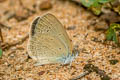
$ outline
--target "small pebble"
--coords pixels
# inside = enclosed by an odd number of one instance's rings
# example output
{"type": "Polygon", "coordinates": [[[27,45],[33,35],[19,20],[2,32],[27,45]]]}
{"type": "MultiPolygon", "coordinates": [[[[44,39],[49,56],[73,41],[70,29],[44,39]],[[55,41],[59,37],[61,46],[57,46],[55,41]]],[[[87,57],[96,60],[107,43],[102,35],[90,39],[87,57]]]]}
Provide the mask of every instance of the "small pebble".
{"type": "Polygon", "coordinates": [[[46,10],[52,8],[52,4],[51,4],[50,0],[46,0],[42,2],[39,7],[41,11],[42,10],[46,10]]]}
{"type": "Polygon", "coordinates": [[[68,26],[67,30],[75,30],[76,26],[68,26]]]}
{"type": "Polygon", "coordinates": [[[107,30],[109,27],[105,21],[100,21],[96,23],[95,26],[95,30],[107,30]]]}
{"type": "Polygon", "coordinates": [[[27,10],[26,10],[22,8],[21,8],[17,10],[16,9],[15,16],[18,21],[20,21],[26,19],[29,15],[27,10]]]}
{"type": "Polygon", "coordinates": [[[38,75],[42,75],[46,72],[44,71],[42,71],[38,73],[38,75]]]}
{"type": "Polygon", "coordinates": [[[21,69],[22,67],[22,65],[17,65],[15,68],[17,71],[21,69]]]}

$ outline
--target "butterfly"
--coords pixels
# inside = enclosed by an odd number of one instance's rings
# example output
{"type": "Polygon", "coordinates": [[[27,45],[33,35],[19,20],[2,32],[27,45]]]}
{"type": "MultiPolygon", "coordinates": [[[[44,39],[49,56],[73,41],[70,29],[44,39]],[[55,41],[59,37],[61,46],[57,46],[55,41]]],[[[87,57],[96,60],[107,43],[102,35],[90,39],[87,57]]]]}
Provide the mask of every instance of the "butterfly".
{"type": "Polygon", "coordinates": [[[35,65],[37,65],[52,64],[56,63],[67,64],[73,61],[73,60],[78,54],[77,52],[73,51],[72,43],[71,42],[66,31],[65,30],[62,24],[58,20],[55,16],[50,13],[48,13],[46,14],[41,17],[37,17],[32,23],[32,24],[30,28],[29,37],[27,48],[28,53],[31,58],[37,62],[35,65]]]}

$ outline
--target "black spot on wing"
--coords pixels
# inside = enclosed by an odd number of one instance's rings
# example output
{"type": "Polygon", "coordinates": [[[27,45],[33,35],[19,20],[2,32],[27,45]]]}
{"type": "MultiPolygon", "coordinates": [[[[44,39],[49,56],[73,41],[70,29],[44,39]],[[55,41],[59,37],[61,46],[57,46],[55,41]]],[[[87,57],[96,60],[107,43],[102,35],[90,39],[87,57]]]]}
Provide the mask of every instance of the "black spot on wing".
{"type": "Polygon", "coordinates": [[[31,29],[31,35],[33,36],[35,33],[35,28],[38,21],[40,17],[38,17],[33,21],[31,29]]]}

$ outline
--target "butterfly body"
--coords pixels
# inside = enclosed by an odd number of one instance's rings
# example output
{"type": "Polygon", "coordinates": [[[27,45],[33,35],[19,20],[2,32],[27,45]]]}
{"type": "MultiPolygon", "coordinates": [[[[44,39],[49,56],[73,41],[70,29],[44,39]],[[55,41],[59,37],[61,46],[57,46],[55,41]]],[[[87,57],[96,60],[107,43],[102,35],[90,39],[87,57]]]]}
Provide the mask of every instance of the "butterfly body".
{"type": "Polygon", "coordinates": [[[35,65],[51,64],[55,63],[59,63],[66,64],[72,62],[72,61],[76,55],[77,54],[71,53],[73,52],[72,47],[72,45],[68,36],[66,32],[65,31],[64,27],[62,25],[57,19],[56,17],[49,13],[41,17],[39,17],[34,20],[30,29],[29,39],[27,48],[29,56],[36,61],[37,61],[37,64],[35,65]]]}

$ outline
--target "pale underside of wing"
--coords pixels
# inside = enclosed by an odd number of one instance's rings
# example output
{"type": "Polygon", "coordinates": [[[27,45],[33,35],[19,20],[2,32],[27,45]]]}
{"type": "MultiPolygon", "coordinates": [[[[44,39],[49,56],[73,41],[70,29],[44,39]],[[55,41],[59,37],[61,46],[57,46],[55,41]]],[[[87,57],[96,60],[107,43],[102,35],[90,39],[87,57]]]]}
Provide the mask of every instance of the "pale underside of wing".
{"type": "Polygon", "coordinates": [[[73,57],[73,55],[71,58],[72,52],[72,46],[69,38],[62,24],[58,21],[56,17],[51,14],[49,14],[49,13],[41,17],[36,18],[33,22],[31,26],[29,38],[28,44],[27,48],[28,46],[28,52],[30,56],[31,57],[38,62],[38,65],[46,64],[51,63],[64,63],[64,62],[66,63],[70,61],[72,61],[73,57]]]}
{"type": "Polygon", "coordinates": [[[36,23],[35,22],[37,23],[31,27],[34,27],[30,29],[33,29],[31,30],[32,36],[30,37],[35,36],[45,34],[52,36],[56,36],[56,38],[57,38],[62,42],[66,49],[69,53],[72,53],[72,46],[69,38],[62,24],[58,21],[56,17],[51,14],[50,15],[49,13],[45,15],[40,18],[40,17],[36,19],[37,20],[32,23],[36,23]]]}
{"type": "Polygon", "coordinates": [[[68,53],[64,45],[62,45],[64,44],[60,42],[59,39],[58,39],[54,36],[46,35],[48,34],[42,34],[44,35],[35,36],[31,39],[29,41],[28,48],[28,52],[30,56],[31,57],[38,62],[39,65],[50,63],[64,63],[64,59],[68,56],[63,54],[68,54],[68,53]]]}

